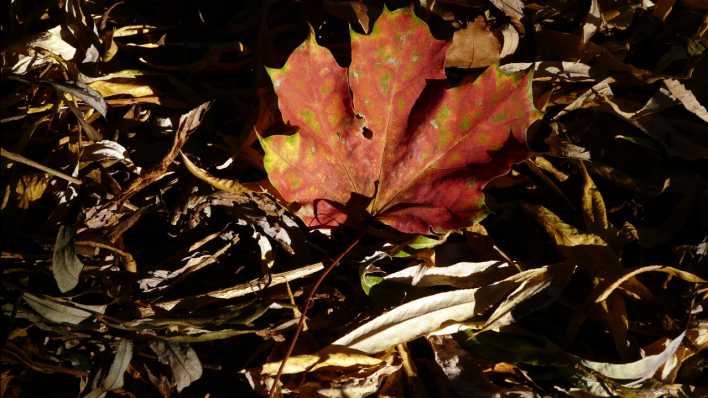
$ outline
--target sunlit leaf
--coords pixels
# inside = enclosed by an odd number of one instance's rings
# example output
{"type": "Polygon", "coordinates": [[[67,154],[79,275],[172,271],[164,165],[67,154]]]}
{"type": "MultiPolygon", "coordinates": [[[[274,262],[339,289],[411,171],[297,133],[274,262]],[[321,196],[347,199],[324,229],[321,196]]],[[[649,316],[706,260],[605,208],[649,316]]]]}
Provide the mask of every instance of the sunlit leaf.
{"type": "Polygon", "coordinates": [[[79,276],[83,268],[83,264],[76,254],[76,250],[73,243],[75,228],[67,225],[63,225],[59,227],[53,251],[52,262],[52,272],[59,288],[61,292],[66,292],[72,290],[79,283],[79,276]]]}
{"type": "Polygon", "coordinates": [[[660,353],[655,355],[651,355],[637,361],[623,364],[618,364],[585,360],[581,362],[583,365],[600,373],[607,377],[624,381],[629,385],[636,385],[652,377],[661,366],[668,360],[669,360],[679,347],[683,340],[685,331],[678,336],[667,343],[665,349],[660,353]]]}
{"type": "MultiPolygon", "coordinates": [[[[365,354],[356,350],[349,349],[341,347],[329,347],[316,354],[309,354],[293,356],[288,359],[282,373],[285,374],[294,374],[314,371],[321,368],[330,367],[336,367],[343,368],[355,366],[374,366],[382,363],[382,360],[365,354]]],[[[261,369],[261,374],[270,375],[275,375],[281,365],[281,361],[265,363],[261,369]]]]}
{"type": "Polygon", "coordinates": [[[547,268],[539,268],[520,273],[493,284],[481,288],[457,290],[436,294],[411,301],[396,308],[364,324],[332,343],[369,353],[376,353],[398,344],[406,342],[433,332],[441,328],[445,323],[453,321],[460,322],[485,312],[495,306],[522,283],[527,278],[546,274],[547,268]]]}
{"type": "Polygon", "coordinates": [[[383,222],[403,232],[418,233],[442,232],[469,224],[484,213],[483,188],[489,180],[508,171],[511,164],[527,157],[526,128],[538,116],[531,99],[529,75],[508,75],[493,67],[484,72],[475,82],[448,89],[444,81],[443,61],[448,43],[433,38],[425,24],[414,15],[411,9],[383,12],[370,35],[352,34],[352,62],[349,68],[340,67],[327,49],[318,45],[313,35],[294,51],[283,68],[269,70],[282,115],[286,121],[300,129],[297,134],[269,136],[261,141],[265,152],[264,162],[270,181],[285,199],[302,205],[299,215],[311,226],[335,226],[344,222],[357,205],[358,197],[368,198],[367,211],[383,222]]]}
{"type": "Polygon", "coordinates": [[[23,298],[30,307],[45,318],[53,322],[61,323],[78,324],[87,319],[96,313],[103,314],[108,306],[102,305],[88,305],[76,303],[66,299],[40,296],[29,293],[24,293],[23,298]]]}
{"type": "Polygon", "coordinates": [[[203,371],[202,364],[193,348],[186,344],[180,344],[158,340],[154,340],[150,343],[150,347],[157,356],[159,361],[171,368],[175,387],[179,393],[185,388],[195,381],[201,378],[203,371]]]}

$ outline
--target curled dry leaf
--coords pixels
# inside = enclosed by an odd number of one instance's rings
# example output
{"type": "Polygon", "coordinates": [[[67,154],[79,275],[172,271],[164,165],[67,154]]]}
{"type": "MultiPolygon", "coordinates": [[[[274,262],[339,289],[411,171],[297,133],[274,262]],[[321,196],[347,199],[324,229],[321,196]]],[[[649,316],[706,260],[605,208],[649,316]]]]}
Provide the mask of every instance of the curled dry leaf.
{"type": "Polygon", "coordinates": [[[628,386],[638,385],[644,381],[654,376],[658,369],[671,359],[678,348],[684,339],[685,331],[675,338],[668,341],[663,351],[655,355],[650,355],[640,360],[624,364],[617,364],[585,360],[581,361],[581,364],[609,378],[625,381],[628,386]]]}
{"type": "Polygon", "coordinates": [[[381,221],[403,232],[424,234],[454,229],[469,224],[484,213],[482,190],[489,180],[507,172],[511,164],[527,158],[526,129],[539,115],[533,106],[530,90],[531,75],[507,75],[497,68],[488,68],[475,82],[451,88],[445,88],[443,62],[448,43],[434,39],[427,27],[409,8],[392,11],[385,10],[369,35],[352,34],[352,62],[349,68],[340,68],[329,51],[316,43],[313,35],[294,51],[283,68],[269,70],[282,115],[287,122],[299,128],[299,132],[289,136],[276,135],[260,140],[265,151],[264,165],[271,183],[285,199],[303,205],[298,214],[308,225],[333,227],[342,224],[350,214],[362,212],[361,198],[367,198],[366,211],[381,221]]]}
{"type": "MultiPolygon", "coordinates": [[[[124,381],[124,374],[131,362],[133,354],[133,342],[129,339],[121,339],[110,367],[106,375],[91,392],[83,398],[103,398],[109,390],[110,391],[115,390],[123,387],[124,381]]],[[[99,371],[98,376],[102,375],[99,371]]]]}
{"type": "Polygon", "coordinates": [[[47,82],[58,91],[69,95],[84,102],[100,113],[105,118],[107,115],[108,106],[100,93],[81,82],[55,82],[51,81],[47,82]]]}
{"type": "Polygon", "coordinates": [[[89,162],[99,162],[105,167],[109,167],[114,163],[118,162],[122,163],[137,174],[140,174],[141,169],[134,164],[130,158],[128,150],[117,142],[110,140],[101,140],[86,147],[83,152],[82,161],[89,162]]]}
{"type": "Polygon", "coordinates": [[[56,58],[47,55],[43,50],[55,55],[65,61],[69,61],[73,59],[76,53],[76,48],[62,39],[61,33],[62,29],[62,25],[58,25],[46,31],[38,34],[31,38],[25,43],[18,43],[17,47],[12,47],[8,49],[11,51],[15,50],[20,52],[17,62],[12,67],[12,72],[19,75],[25,75],[30,67],[35,68],[45,65],[51,62],[56,62],[56,58]]]}
{"type": "Polygon", "coordinates": [[[72,290],[79,283],[79,276],[83,268],[83,264],[76,254],[76,250],[73,242],[75,231],[73,226],[63,225],[59,227],[53,251],[52,262],[52,272],[59,289],[63,293],[72,290]]]}
{"type": "Polygon", "coordinates": [[[514,54],[519,44],[519,34],[515,27],[510,24],[506,24],[501,30],[502,35],[503,39],[503,46],[499,54],[499,58],[504,58],[510,55],[514,54]]]}
{"type": "MultiPolygon", "coordinates": [[[[300,396],[337,397],[361,397],[368,396],[377,392],[388,377],[397,372],[401,369],[401,361],[396,355],[388,354],[380,359],[365,354],[358,351],[339,347],[329,347],[313,355],[299,355],[291,357],[284,368],[283,374],[294,374],[307,372],[309,381],[303,384],[298,383],[294,389],[288,382],[280,388],[281,393],[286,394],[298,392],[300,396]]],[[[273,375],[277,372],[280,362],[266,363],[261,369],[250,369],[243,372],[251,386],[257,391],[265,395],[270,389],[274,381],[273,375]]]]}
{"type": "Polygon", "coordinates": [[[480,288],[456,290],[437,294],[417,299],[402,305],[364,324],[331,344],[337,346],[344,346],[369,353],[376,353],[391,347],[434,332],[450,322],[460,322],[485,312],[495,306],[525,281],[530,278],[542,277],[548,273],[547,267],[543,267],[522,272],[490,285],[480,288]]]}
{"type": "Polygon", "coordinates": [[[451,286],[457,288],[473,288],[487,285],[505,278],[514,273],[516,269],[507,263],[499,261],[492,260],[484,262],[462,262],[443,267],[433,267],[425,265],[418,265],[406,268],[402,270],[385,276],[383,280],[391,282],[411,284],[415,278],[419,278],[415,286],[451,286]]]}

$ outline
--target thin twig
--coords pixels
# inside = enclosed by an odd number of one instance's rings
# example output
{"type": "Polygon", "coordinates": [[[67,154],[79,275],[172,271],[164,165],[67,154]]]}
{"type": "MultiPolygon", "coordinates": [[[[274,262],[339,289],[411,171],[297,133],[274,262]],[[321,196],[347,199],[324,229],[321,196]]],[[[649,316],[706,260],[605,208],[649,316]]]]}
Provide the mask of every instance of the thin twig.
{"type": "Polygon", "coordinates": [[[338,255],[319,277],[309,292],[303,307],[301,313],[296,329],[283,359],[280,364],[269,393],[269,398],[274,398],[279,389],[278,386],[279,380],[286,363],[293,351],[303,327],[308,310],[312,306],[316,292],[321,284],[331,271],[340,263],[343,258],[351,252],[356,245],[360,242],[364,235],[363,230],[356,239],[343,251],[338,255]]]}
{"type": "Polygon", "coordinates": [[[23,156],[9,151],[3,148],[0,148],[0,156],[15,162],[19,163],[24,164],[42,171],[48,174],[65,180],[69,182],[80,186],[83,182],[79,179],[34,161],[23,156]]]}

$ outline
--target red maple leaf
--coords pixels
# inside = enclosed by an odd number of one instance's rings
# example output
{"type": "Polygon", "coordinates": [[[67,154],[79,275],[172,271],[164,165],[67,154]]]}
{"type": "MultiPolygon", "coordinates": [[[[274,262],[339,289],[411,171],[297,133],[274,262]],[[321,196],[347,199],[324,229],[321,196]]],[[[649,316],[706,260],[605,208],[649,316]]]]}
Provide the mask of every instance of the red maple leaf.
{"type": "Polygon", "coordinates": [[[286,122],[300,129],[296,134],[271,136],[261,140],[265,153],[264,163],[271,183],[287,201],[300,203],[299,216],[310,226],[337,226],[347,219],[346,205],[355,193],[368,199],[367,211],[379,220],[403,232],[414,233],[440,232],[468,225],[484,212],[483,188],[492,178],[506,173],[512,164],[527,158],[526,129],[539,116],[532,103],[530,74],[507,75],[494,66],[488,69],[473,82],[450,88],[445,81],[444,60],[448,42],[435,39],[424,22],[409,9],[384,10],[370,35],[352,34],[352,62],[348,68],[340,67],[327,49],[318,45],[312,35],[292,53],[282,69],[269,69],[281,112],[286,122]]]}

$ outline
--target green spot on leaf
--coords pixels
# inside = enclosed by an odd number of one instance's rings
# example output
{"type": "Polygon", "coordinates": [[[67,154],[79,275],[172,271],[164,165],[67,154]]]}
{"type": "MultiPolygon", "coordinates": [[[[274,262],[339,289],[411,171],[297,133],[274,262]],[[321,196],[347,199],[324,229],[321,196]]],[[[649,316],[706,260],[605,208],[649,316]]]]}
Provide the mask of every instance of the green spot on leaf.
{"type": "Polygon", "coordinates": [[[460,124],[460,128],[463,132],[468,130],[471,126],[471,119],[469,115],[465,115],[462,120],[460,124]]]}
{"type": "Polygon", "coordinates": [[[491,117],[491,121],[497,123],[502,122],[507,120],[507,114],[504,112],[500,112],[496,114],[495,114],[491,117]]]}
{"type": "Polygon", "coordinates": [[[318,132],[321,131],[321,128],[315,114],[312,110],[307,108],[304,108],[299,111],[299,115],[303,120],[307,126],[318,132]]]}
{"type": "Polygon", "coordinates": [[[380,80],[380,85],[383,92],[385,92],[389,90],[389,84],[390,82],[392,77],[390,73],[386,73],[384,74],[383,74],[380,80]]]}

